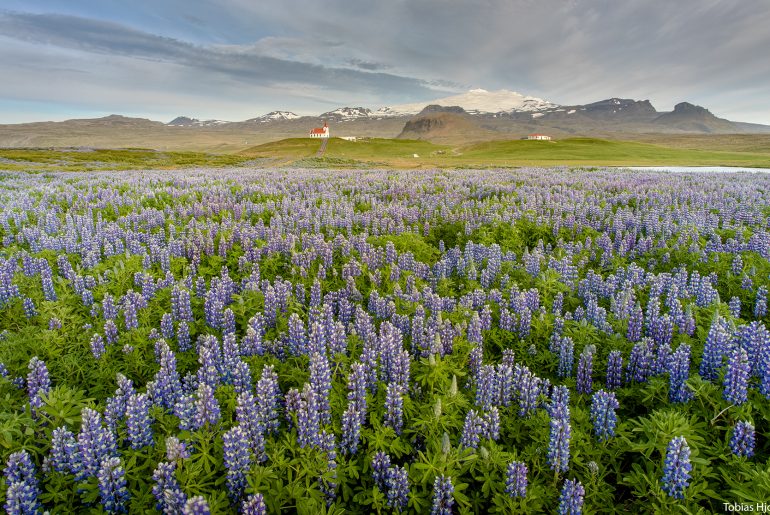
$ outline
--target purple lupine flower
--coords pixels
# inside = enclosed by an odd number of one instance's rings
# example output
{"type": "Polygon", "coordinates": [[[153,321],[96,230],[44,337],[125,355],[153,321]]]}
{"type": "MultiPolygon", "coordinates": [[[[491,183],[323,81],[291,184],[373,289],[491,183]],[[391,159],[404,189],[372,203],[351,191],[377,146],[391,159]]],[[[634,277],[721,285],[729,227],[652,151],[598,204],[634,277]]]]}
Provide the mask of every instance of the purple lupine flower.
{"type": "Polygon", "coordinates": [[[512,403],[514,392],[514,374],[513,367],[504,363],[500,363],[495,366],[495,380],[499,397],[494,403],[506,407],[512,403]]]}
{"type": "Polygon", "coordinates": [[[130,496],[127,487],[127,482],[125,476],[125,470],[119,457],[111,457],[102,461],[97,477],[102,507],[107,513],[123,513],[127,511],[125,505],[130,496]]]}
{"type": "Polygon", "coordinates": [[[641,306],[637,303],[632,312],[628,323],[627,336],[628,340],[634,343],[640,341],[643,333],[642,329],[643,327],[644,314],[641,306]]]}
{"type": "Polygon", "coordinates": [[[385,420],[384,422],[386,426],[393,428],[396,434],[400,434],[403,426],[403,397],[404,389],[402,385],[395,383],[389,383],[387,387],[385,405],[386,409],[385,420]]]}
{"type": "Polygon", "coordinates": [[[480,435],[487,439],[496,440],[499,438],[500,428],[500,414],[497,407],[494,406],[483,414],[481,418],[480,435]]]}
{"type": "Polygon", "coordinates": [[[190,349],[191,340],[189,327],[187,321],[182,320],[178,323],[176,333],[178,349],[181,352],[185,352],[190,349]]]}
{"type": "Polygon", "coordinates": [[[196,412],[196,400],[194,394],[186,394],[182,393],[179,397],[173,409],[174,414],[179,420],[179,428],[182,430],[189,430],[194,428],[194,423],[196,412]]]}
{"type": "Polygon", "coordinates": [[[466,333],[466,338],[469,342],[477,344],[481,344],[483,340],[482,339],[482,324],[478,312],[474,312],[468,326],[466,333]]]}
{"type": "Polygon", "coordinates": [[[662,489],[670,496],[679,499],[684,498],[684,491],[688,487],[691,477],[692,466],[690,462],[690,449],[684,437],[680,436],[672,439],[668,445],[666,455],[664,467],[664,472],[662,480],[662,489]]]}
{"type": "Polygon", "coordinates": [[[130,396],[136,393],[132,381],[121,374],[117,372],[116,379],[118,387],[115,391],[115,394],[107,399],[107,405],[105,411],[104,417],[108,427],[113,430],[118,422],[125,417],[126,411],[126,405],[130,396]]]}
{"type": "Polygon", "coordinates": [[[730,313],[733,318],[740,318],[741,308],[741,300],[736,296],[732,296],[729,302],[728,306],[730,313]]]}
{"type": "MultiPolygon", "coordinates": [[[[297,412],[297,418],[298,440],[301,447],[304,447],[318,444],[320,431],[320,416],[318,410],[318,405],[315,392],[309,383],[305,383],[301,396],[300,406],[297,412]]],[[[345,433],[344,414],[343,416],[343,436],[345,433]]]]}
{"type": "Polygon", "coordinates": [[[381,490],[385,490],[385,481],[388,468],[391,466],[391,461],[389,456],[384,451],[377,451],[373,456],[371,465],[372,467],[372,475],[375,485],[381,490]]]}
{"type": "Polygon", "coordinates": [[[251,449],[255,456],[258,462],[263,461],[265,448],[264,449],[265,442],[266,424],[261,412],[262,406],[249,391],[244,391],[237,397],[236,415],[236,419],[245,432],[247,433],[251,449]]]}
{"type": "Polygon", "coordinates": [[[23,515],[39,513],[42,508],[39,499],[40,491],[34,465],[26,449],[11,454],[7,461],[4,473],[7,485],[5,509],[9,515],[23,515]]]}
{"type": "Polygon", "coordinates": [[[737,456],[744,456],[749,458],[754,455],[755,439],[755,428],[749,421],[739,421],[736,425],[734,429],[729,443],[732,453],[737,456]]]}
{"type": "Polygon", "coordinates": [[[571,377],[574,364],[574,344],[572,338],[567,336],[562,338],[558,348],[559,354],[559,359],[557,375],[562,378],[571,377]]]}
{"type": "Polygon", "coordinates": [[[569,390],[565,385],[554,386],[551,395],[551,401],[548,407],[549,415],[553,418],[560,418],[569,419],[570,415],[570,410],[569,406],[570,394],[569,390]]]}
{"type": "Polygon", "coordinates": [[[288,340],[289,352],[293,355],[301,355],[307,353],[307,341],[305,325],[303,321],[297,313],[293,313],[289,316],[288,323],[288,340]]]}
{"type": "Polygon", "coordinates": [[[566,386],[560,385],[553,388],[551,403],[548,408],[551,419],[549,424],[550,428],[549,447],[547,456],[547,460],[552,470],[560,471],[564,471],[568,470],[570,453],[569,448],[571,436],[571,432],[569,402],[569,391],[566,386]]]}
{"type": "Polygon", "coordinates": [[[166,449],[166,457],[169,462],[175,462],[189,458],[190,454],[185,443],[180,441],[177,437],[170,436],[165,439],[166,449]]]}
{"type": "Polygon", "coordinates": [[[743,262],[740,254],[735,254],[731,263],[731,273],[736,276],[741,275],[743,270],[743,262]]]}
{"type": "Polygon", "coordinates": [[[643,340],[635,344],[630,355],[626,371],[626,383],[633,382],[646,382],[649,375],[652,362],[652,354],[650,348],[650,344],[643,339],[643,340]]]}
{"type": "Polygon", "coordinates": [[[39,514],[42,508],[38,500],[39,489],[28,483],[21,482],[11,483],[6,492],[6,497],[5,510],[8,515],[26,515],[39,514]]]}
{"type": "Polygon", "coordinates": [[[355,402],[351,401],[343,414],[341,420],[342,430],[341,449],[343,453],[352,455],[357,452],[360,437],[360,433],[363,417],[355,402]]]}
{"type": "Polygon", "coordinates": [[[250,391],[252,386],[252,380],[250,366],[240,358],[237,358],[230,374],[230,382],[233,386],[236,393],[239,394],[246,391],[250,391]]]}
{"type": "Polygon", "coordinates": [[[486,410],[490,408],[498,402],[500,396],[496,374],[496,368],[492,365],[482,365],[477,379],[476,392],[476,405],[486,410]]]}
{"type": "Polygon", "coordinates": [[[679,329],[681,332],[690,336],[694,334],[696,327],[696,322],[692,306],[691,304],[688,304],[685,310],[684,315],[684,319],[679,329]]]}
{"type": "Polygon", "coordinates": [[[45,265],[41,271],[41,282],[44,296],[45,300],[50,301],[56,301],[57,297],[54,286],[52,272],[46,261],[45,265]]]}
{"type": "Polygon", "coordinates": [[[366,367],[363,363],[356,362],[351,365],[351,371],[348,377],[348,393],[347,398],[350,402],[355,403],[357,411],[365,418],[367,410],[367,402],[366,398],[367,390],[367,372],[366,367]]]}
{"type": "Polygon", "coordinates": [[[179,483],[175,476],[176,464],[167,462],[160,462],[154,472],[152,477],[154,484],[152,488],[152,492],[157,502],[156,506],[157,510],[167,514],[181,513],[187,500],[187,496],[182,491],[179,483]]]}
{"type": "Polygon", "coordinates": [[[466,416],[460,441],[460,447],[464,449],[468,448],[475,449],[479,447],[482,420],[478,415],[475,410],[470,410],[466,416]]]}
{"type": "Polygon", "coordinates": [[[322,423],[327,424],[331,422],[331,412],[329,395],[331,391],[331,373],[327,357],[317,352],[313,352],[310,357],[310,361],[309,365],[310,375],[309,382],[314,391],[318,405],[319,415],[322,423]]]}
{"type": "Polygon", "coordinates": [[[431,515],[451,515],[454,502],[453,494],[454,492],[454,488],[451,479],[442,475],[435,478],[433,489],[433,500],[431,510],[431,515]]]}
{"type": "MultiPolygon", "coordinates": [[[[236,366],[240,360],[241,353],[236,336],[233,332],[228,332],[223,335],[221,358],[219,365],[221,375],[225,384],[232,384],[233,380],[233,374],[236,366]]],[[[217,352],[216,347],[213,352],[217,352]]]]}
{"type": "Polygon", "coordinates": [[[176,357],[174,353],[165,342],[162,342],[160,350],[160,368],[155,377],[153,393],[153,402],[167,409],[173,409],[178,399],[182,392],[182,388],[176,364],[176,357]]]}
{"type": "Polygon", "coordinates": [[[26,318],[34,318],[37,314],[37,310],[33,300],[28,297],[23,297],[23,306],[26,318]]]}
{"type": "MultiPolygon", "coordinates": [[[[740,327],[736,336],[738,345],[746,350],[752,376],[761,376],[761,358],[764,351],[770,350],[770,333],[762,322],[755,321],[751,323],[740,327]]],[[[767,396],[770,392],[762,392],[767,396]]]]}
{"type": "Polygon", "coordinates": [[[48,370],[44,361],[40,360],[36,355],[30,361],[28,365],[27,386],[28,393],[31,410],[33,415],[36,413],[36,410],[42,407],[42,400],[41,395],[47,395],[51,388],[48,370]]]}
{"type": "Polygon", "coordinates": [[[316,307],[321,305],[322,296],[321,287],[319,280],[315,279],[311,287],[310,298],[310,307],[316,307]]]}
{"type": "Polygon", "coordinates": [[[583,485],[577,480],[565,480],[564,484],[561,491],[557,513],[560,515],[581,515],[583,506],[585,493],[583,485]]]}
{"type": "Polygon", "coordinates": [[[747,389],[750,372],[750,368],[746,351],[740,347],[736,347],[733,351],[728,361],[727,371],[724,378],[724,383],[723,398],[729,402],[740,405],[747,401],[747,389]]]}
{"type": "Polygon", "coordinates": [[[205,338],[199,347],[199,361],[201,366],[197,369],[198,384],[206,384],[215,389],[220,383],[220,363],[218,344],[215,342],[204,343],[209,341],[205,338]]]}
{"type": "Polygon", "coordinates": [[[193,423],[193,428],[200,428],[207,424],[216,424],[220,418],[220,409],[219,404],[214,395],[214,390],[209,384],[201,383],[198,388],[197,393],[197,398],[195,401],[195,413],[193,423]]]}
{"type": "Polygon", "coordinates": [[[151,402],[147,394],[141,394],[137,393],[130,396],[126,405],[126,423],[128,438],[131,443],[132,449],[139,449],[146,446],[153,445],[152,422],[149,413],[151,402]]]}
{"type": "Polygon", "coordinates": [[[235,317],[233,312],[231,308],[227,308],[222,311],[222,320],[220,325],[223,334],[235,333],[236,329],[236,324],[235,317]]]}
{"type": "Polygon", "coordinates": [[[251,461],[251,455],[247,432],[239,425],[233,427],[223,435],[224,451],[224,461],[227,472],[227,484],[228,492],[232,498],[237,499],[241,497],[247,484],[246,475],[250,467],[251,461]]]}
{"type": "Polygon", "coordinates": [[[596,345],[590,344],[585,346],[578,360],[577,379],[577,391],[580,393],[590,394],[593,387],[592,375],[593,367],[593,358],[596,352],[596,345]]]}
{"type": "Polygon", "coordinates": [[[552,313],[556,315],[557,317],[560,316],[563,309],[563,304],[564,296],[563,292],[557,292],[553,299],[552,306],[552,313]]]}
{"type": "Polygon", "coordinates": [[[506,471],[506,481],[505,492],[512,498],[518,497],[525,498],[528,484],[528,468],[525,463],[516,461],[508,464],[506,471]]]}
{"type": "Polygon", "coordinates": [[[105,339],[107,344],[112,345],[117,343],[118,339],[118,328],[113,319],[105,321],[104,327],[105,339]]]}
{"type": "Polygon", "coordinates": [[[606,385],[607,389],[614,390],[618,389],[621,385],[621,378],[623,362],[622,352],[618,350],[614,350],[609,353],[608,358],[606,380],[606,385]]]}
{"type": "Polygon", "coordinates": [[[676,351],[672,356],[669,363],[670,386],[669,393],[669,401],[677,403],[687,402],[692,398],[693,394],[686,382],[689,377],[690,359],[690,346],[684,343],[679,345],[676,351]]]}
{"type": "Polygon", "coordinates": [[[386,505],[399,511],[407,507],[409,498],[409,488],[408,473],[405,467],[393,466],[387,469],[385,480],[386,498],[386,505]]]}
{"type": "Polygon", "coordinates": [[[101,414],[90,408],[83,408],[81,415],[82,422],[80,431],[77,438],[80,461],[76,475],[77,480],[95,476],[98,471],[102,460],[117,454],[117,446],[113,432],[103,426],[101,414]]]}
{"type": "Polygon", "coordinates": [[[161,318],[160,326],[162,335],[164,339],[168,340],[172,340],[174,337],[174,327],[173,318],[170,313],[164,313],[161,318]]]}
{"type": "Polygon", "coordinates": [[[726,352],[730,336],[725,329],[721,319],[717,316],[713,321],[710,327],[704,346],[702,360],[698,371],[703,379],[711,381],[716,380],[718,371],[722,366],[723,358],[726,352]]]}
{"type": "Polygon", "coordinates": [[[568,418],[551,418],[550,423],[550,434],[547,461],[551,469],[560,472],[564,472],[568,470],[569,466],[570,452],[569,448],[571,436],[571,426],[568,418]]]}
{"type": "Polygon", "coordinates": [[[768,289],[765,285],[758,287],[755,299],[754,310],[754,316],[758,319],[764,318],[767,314],[768,310],[768,289]]]}
{"type": "Polygon", "coordinates": [[[650,376],[662,375],[668,372],[672,365],[671,361],[672,355],[671,347],[668,341],[658,344],[653,340],[648,338],[649,353],[653,356],[650,368],[650,376]]]}
{"type": "Polygon", "coordinates": [[[244,515],[267,515],[267,508],[262,494],[256,493],[255,494],[248,496],[243,502],[241,506],[241,513],[244,515]]]}
{"type": "Polygon", "coordinates": [[[469,355],[469,366],[471,378],[476,381],[479,376],[480,372],[483,362],[483,347],[480,343],[472,346],[469,355]]]}
{"type": "Polygon", "coordinates": [[[95,333],[92,337],[90,341],[90,348],[93,355],[96,360],[101,358],[105,352],[105,346],[103,337],[99,334],[95,333]]]}
{"type": "Polygon", "coordinates": [[[54,330],[58,330],[62,328],[62,323],[60,319],[56,317],[51,317],[49,320],[48,329],[52,331],[54,330]]]}
{"type": "Polygon", "coordinates": [[[673,330],[674,320],[669,314],[665,314],[655,319],[652,325],[652,338],[653,340],[659,348],[664,347],[670,347],[673,337],[673,330]]]}
{"type": "Polygon", "coordinates": [[[139,325],[137,315],[137,309],[134,301],[127,298],[125,303],[124,310],[124,316],[125,326],[127,330],[137,329],[139,325]]]}
{"type": "Polygon", "coordinates": [[[619,408],[619,404],[614,393],[598,390],[592,397],[592,402],[590,412],[594,427],[594,432],[600,441],[606,441],[615,434],[615,428],[617,421],[615,410],[619,408]]]}
{"type": "Polygon", "coordinates": [[[79,460],[77,443],[74,434],[65,427],[58,427],[53,431],[51,440],[50,463],[54,470],[64,473],[70,473],[78,470],[79,466],[79,460]]]}
{"type": "Polygon", "coordinates": [[[266,365],[263,368],[260,380],[257,383],[255,397],[257,403],[259,407],[258,416],[258,420],[260,424],[264,425],[266,431],[277,434],[280,424],[278,410],[281,394],[280,388],[278,382],[278,376],[272,365],[266,365]]]}
{"type": "Polygon", "coordinates": [[[210,515],[211,511],[207,501],[203,496],[195,496],[187,499],[182,511],[182,515],[210,515]]]}
{"type": "Polygon", "coordinates": [[[105,320],[115,320],[118,316],[118,308],[115,303],[113,297],[108,293],[106,293],[103,298],[102,303],[102,315],[105,320]]]}
{"type": "Polygon", "coordinates": [[[528,367],[516,364],[514,371],[514,386],[519,404],[519,416],[527,416],[533,413],[538,404],[538,397],[540,390],[541,380],[531,372],[528,367]]]}

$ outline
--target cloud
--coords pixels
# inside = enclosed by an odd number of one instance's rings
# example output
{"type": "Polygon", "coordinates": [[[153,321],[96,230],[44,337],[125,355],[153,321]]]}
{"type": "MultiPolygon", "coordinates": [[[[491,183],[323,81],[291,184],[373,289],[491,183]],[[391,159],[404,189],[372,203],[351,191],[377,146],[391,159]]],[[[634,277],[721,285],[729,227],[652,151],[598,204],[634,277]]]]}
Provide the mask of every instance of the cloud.
{"type": "MultiPolygon", "coordinates": [[[[38,13],[0,12],[0,34],[29,56],[59,56],[59,65],[84,71],[98,83],[121,90],[121,73],[109,64],[118,59],[146,72],[134,95],[152,104],[154,92],[169,90],[194,95],[209,106],[248,99],[269,109],[267,102],[277,98],[283,108],[298,109],[295,104],[320,113],[329,103],[377,106],[432,99],[472,87],[513,89],[559,103],[579,104],[617,96],[651,100],[658,109],[668,109],[682,99],[705,105],[721,116],[770,123],[770,60],[766,56],[770,43],[770,3],[763,0],[744,0],[738,3],[715,0],[648,0],[644,2],[620,2],[609,0],[403,0],[378,1],[368,0],[284,0],[280,2],[255,2],[251,0],[200,0],[195,2],[136,0],[128,5],[77,0],[67,2],[68,15],[51,13],[50,0],[16,2],[17,9],[35,9],[38,13]]],[[[3,76],[23,66],[19,57],[5,51],[0,67],[3,76]]],[[[18,78],[19,96],[24,94],[23,80],[18,78]]]]}
{"type": "Polygon", "coordinates": [[[371,71],[382,70],[390,68],[390,66],[385,64],[375,62],[367,61],[355,58],[347,59],[347,63],[352,66],[364,70],[371,71]]]}
{"type": "Polygon", "coordinates": [[[350,68],[333,67],[270,56],[259,52],[259,45],[246,47],[236,45],[222,46],[207,46],[195,45],[176,39],[154,35],[116,23],[65,15],[49,14],[3,13],[0,17],[0,35],[22,41],[97,54],[135,58],[185,66],[206,73],[220,74],[231,79],[252,84],[274,86],[281,84],[308,84],[321,89],[384,93],[399,92],[406,95],[425,94],[431,89],[423,80],[388,73],[364,71],[350,68]]]}

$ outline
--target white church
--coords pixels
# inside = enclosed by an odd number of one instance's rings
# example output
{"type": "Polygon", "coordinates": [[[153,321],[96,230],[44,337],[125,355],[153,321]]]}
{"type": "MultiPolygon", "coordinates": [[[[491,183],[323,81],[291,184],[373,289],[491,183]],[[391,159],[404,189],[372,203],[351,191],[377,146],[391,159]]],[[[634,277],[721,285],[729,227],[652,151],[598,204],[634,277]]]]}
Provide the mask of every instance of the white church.
{"type": "Polygon", "coordinates": [[[310,138],[330,138],[329,127],[325,121],[322,128],[312,128],[310,131],[310,138]]]}

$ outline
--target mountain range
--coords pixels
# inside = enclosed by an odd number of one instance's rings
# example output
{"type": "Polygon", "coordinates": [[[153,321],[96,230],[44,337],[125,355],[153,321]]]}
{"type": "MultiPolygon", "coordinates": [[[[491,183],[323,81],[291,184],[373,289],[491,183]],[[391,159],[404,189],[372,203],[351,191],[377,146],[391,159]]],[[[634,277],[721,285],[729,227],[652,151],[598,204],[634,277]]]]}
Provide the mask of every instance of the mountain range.
{"type": "Polygon", "coordinates": [[[182,115],[166,123],[111,114],[102,118],[0,125],[0,147],[56,146],[139,146],[164,149],[181,148],[215,150],[228,150],[286,137],[305,137],[309,129],[327,121],[333,136],[397,137],[450,143],[499,139],[518,139],[532,132],[545,133],[555,138],[574,136],[591,136],[620,139],[648,134],[692,135],[735,134],[770,134],[770,126],[732,121],[716,117],[708,109],[686,102],[678,103],[672,111],[658,112],[649,100],[613,98],[582,105],[561,105],[542,99],[507,90],[491,91],[473,89],[467,92],[426,102],[395,105],[374,110],[358,106],[341,107],[315,116],[303,116],[287,110],[278,110],[240,121],[202,120],[182,115]]]}

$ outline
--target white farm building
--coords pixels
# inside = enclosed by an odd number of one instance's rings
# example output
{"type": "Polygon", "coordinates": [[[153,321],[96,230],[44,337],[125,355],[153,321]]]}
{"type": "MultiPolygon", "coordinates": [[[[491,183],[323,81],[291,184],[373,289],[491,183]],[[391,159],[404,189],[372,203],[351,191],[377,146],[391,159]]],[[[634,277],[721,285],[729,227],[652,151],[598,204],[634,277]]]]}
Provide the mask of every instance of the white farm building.
{"type": "Polygon", "coordinates": [[[309,136],[311,138],[330,138],[329,127],[325,121],[322,128],[311,128],[309,136]]]}
{"type": "Polygon", "coordinates": [[[527,140],[541,140],[546,141],[551,140],[551,137],[545,134],[533,133],[534,134],[530,134],[527,136],[527,140]]]}

